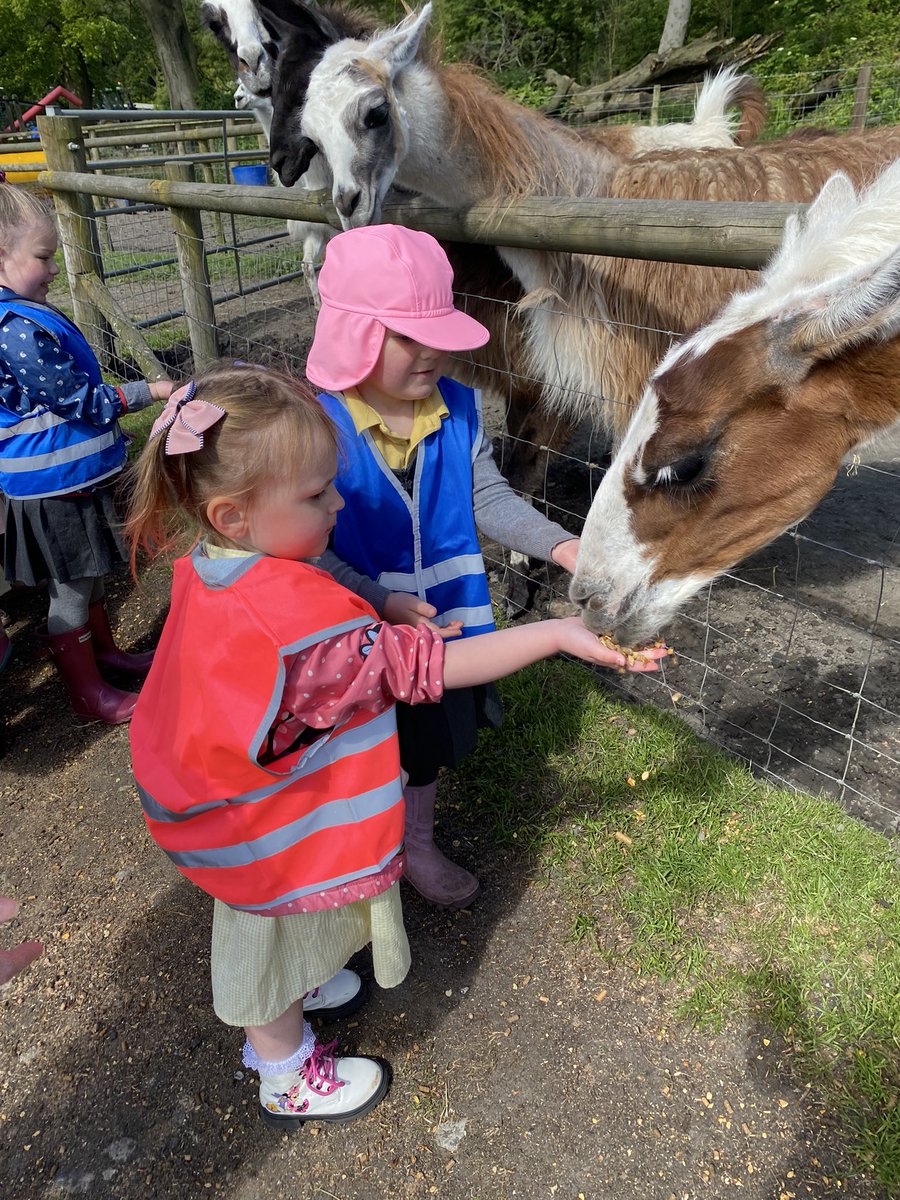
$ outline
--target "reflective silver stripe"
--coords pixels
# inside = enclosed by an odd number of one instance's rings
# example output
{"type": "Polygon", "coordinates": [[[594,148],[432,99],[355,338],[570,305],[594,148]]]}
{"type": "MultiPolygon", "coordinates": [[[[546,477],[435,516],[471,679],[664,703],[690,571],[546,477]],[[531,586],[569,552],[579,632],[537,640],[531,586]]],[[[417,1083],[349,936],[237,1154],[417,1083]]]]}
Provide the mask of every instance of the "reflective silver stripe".
{"type": "Polygon", "coordinates": [[[461,621],[465,627],[474,627],[482,625],[494,625],[494,615],[490,603],[482,606],[472,607],[460,607],[446,611],[440,614],[436,622],[443,626],[454,620],[461,621]]]}
{"type": "MultiPolygon", "coordinates": [[[[284,681],[288,673],[284,669],[284,654],[298,654],[308,646],[315,646],[326,638],[339,637],[353,629],[363,629],[372,623],[372,617],[354,617],[337,625],[331,625],[329,629],[321,629],[308,636],[281,648],[275,687],[258,729],[250,745],[250,761],[256,762],[269,731],[283,707],[284,681]]],[[[371,745],[376,745],[395,732],[394,708],[376,716],[364,726],[372,738],[371,745]],[[381,732],[386,719],[388,730],[381,732]]],[[[323,734],[323,738],[313,743],[302,758],[301,763],[315,764],[302,769],[298,777],[318,768],[318,757],[325,743],[334,740],[334,733],[323,734]]],[[[272,775],[284,775],[276,766],[262,767],[272,775]]],[[[369,747],[365,744],[358,749],[365,750],[369,747]]],[[[351,736],[356,731],[350,730],[347,736],[351,736]]],[[[336,731],[340,733],[340,725],[336,731]]]]}
{"type": "Polygon", "coordinates": [[[451,581],[466,575],[482,574],[484,570],[483,558],[479,552],[447,559],[428,568],[422,567],[418,573],[384,572],[378,576],[377,582],[390,591],[398,591],[415,592],[418,579],[426,589],[451,581]]]}
{"type": "Polygon", "coordinates": [[[10,474],[31,472],[94,456],[113,445],[119,440],[119,431],[115,428],[102,436],[51,453],[24,458],[0,458],[0,470],[10,474]]]}
{"type": "Polygon", "coordinates": [[[46,430],[65,423],[67,419],[41,407],[34,412],[26,415],[13,425],[0,429],[0,442],[16,436],[25,435],[46,430]]]}
{"type": "Polygon", "coordinates": [[[179,852],[170,850],[165,851],[174,864],[187,869],[215,869],[240,867],[272,857],[322,831],[344,827],[388,812],[397,804],[401,794],[397,778],[389,783],[347,799],[337,799],[296,820],[254,840],[214,849],[179,852]]]}
{"type": "MultiPolygon", "coordinates": [[[[383,870],[396,856],[402,845],[402,841],[395,846],[377,863],[364,873],[353,872],[286,893],[263,904],[253,905],[240,905],[240,911],[256,912],[265,911],[317,892],[343,885],[350,885],[383,870]]],[[[398,779],[398,799],[400,793],[398,779]]]]}
{"type": "Polygon", "coordinates": [[[365,724],[348,730],[339,729],[310,746],[301,758],[296,770],[278,778],[270,784],[237,797],[227,797],[220,800],[194,806],[186,812],[177,812],[164,807],[139,783],[137,784],[143,810],[147,817],[159,823],[176,824],[187,821],[198,815],[235,805],[255,804],[272,796],[312,772],[333,764],[345,757],[371,749],[394,736],[396,729],[396,715],[393,706],[365,724]]]}
{"type": "MultiPolygon", "coordinates": [[[[357,754],[363,754],[393,737],[396,732],[396,715],[393,704],[387,709],[364,724],[345,730],[340,725],[329,733],[325,733],[307,748],[296,767],[288,776],[292,779],[300,779],[327,766],[333,765],[342,759],[357,754]]],[[[258,745],[262,742],[254,743],[253,752],[258,754],[258,745]]],[[[283,777],[283,773],[271,771],[278,778],[283,777]]],[[[271,726],[272,721],[264,727],[266,733],[271,726]]],[[[246,802],[246,797],[242,797],[240,802],[246,802]]]]}
{"type": "Polygon", "coordinates": [[[477,458],[481,448],[484,437],[483,402],[481,390],[473,387],[473,398],[477,416],[477,424],[476,435],[473,441],[471,452],[471,460],[473,464],[477,458]]]}
{"type": "Polygon", "coordinates": [[[105,480],[119,474],[122,469],[120,464],[99,475],[92,475],[90,480],[74,488],[70,487],[46,492],[36,492],[29,490],[27,497],[30,500],[64,497],[73,493],[95,488],[105,480]]]}
{"type": "MultiPolygon", "coordinates": [[[[195,817],[204,813],[224,808],[233,803],[232,799],[223,799],[192,807],[189,811],[180,813],[163,808],[140,783],[135,780],[136,787],[143,811],[148,818],[159,823],[177,824],[191,820],[195,817]]],[[[288,778],[280,786],[285,786],[292,781],[288,778]]],[[[280,789],[277,787],[272,787],[272,793],[280,789]]]]}

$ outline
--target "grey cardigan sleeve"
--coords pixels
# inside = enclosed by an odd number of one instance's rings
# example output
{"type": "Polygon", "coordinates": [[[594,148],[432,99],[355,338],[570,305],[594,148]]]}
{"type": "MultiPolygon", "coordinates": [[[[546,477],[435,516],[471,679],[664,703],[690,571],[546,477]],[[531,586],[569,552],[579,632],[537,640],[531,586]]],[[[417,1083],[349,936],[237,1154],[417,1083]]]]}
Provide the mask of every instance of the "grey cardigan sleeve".
{"type": "Polygon", "coordinates": [[[473,465],[474,497],[474,508],[477,527],[484,536],[510,549],[548,561],[554,546],[579,536],[568,532],[560,525],[547,519],[512,489],[495,464],[490,440],[482,431],[482,441],[473,465]]]}
{"type": "Polygon", "coordinates": [[[356,571],[329,548],[316,560],[315,565],[327,572],[341,585],[366,600],[375,610],[378,615],[383,617],[383,606],[390,592],[371,578],[356,571]]]}
{"type": "Polygon", "coordinates": [[[155,403],[150,391],[149,384],[142,380],[121,384],[121,390],[125,397],[129,413],[139,411],[155,403]]]}

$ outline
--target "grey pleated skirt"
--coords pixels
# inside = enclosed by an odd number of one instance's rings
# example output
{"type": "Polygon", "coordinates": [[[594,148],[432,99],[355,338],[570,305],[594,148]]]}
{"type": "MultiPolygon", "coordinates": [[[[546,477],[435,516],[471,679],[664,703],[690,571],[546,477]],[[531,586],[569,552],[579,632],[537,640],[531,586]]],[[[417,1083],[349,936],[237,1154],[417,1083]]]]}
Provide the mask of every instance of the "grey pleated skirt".
{"type": "Polygon", "coordinates": [[[118,528],[121,518],[116,505],[116,481],[85,495],[40,499],[18,499],[6,497],[6,508],[3,571],[7,579],[33,586],[44,580],[52,579],[61,582],[106,576],[116,565],[128,560],[127,546],[118,528]]]}

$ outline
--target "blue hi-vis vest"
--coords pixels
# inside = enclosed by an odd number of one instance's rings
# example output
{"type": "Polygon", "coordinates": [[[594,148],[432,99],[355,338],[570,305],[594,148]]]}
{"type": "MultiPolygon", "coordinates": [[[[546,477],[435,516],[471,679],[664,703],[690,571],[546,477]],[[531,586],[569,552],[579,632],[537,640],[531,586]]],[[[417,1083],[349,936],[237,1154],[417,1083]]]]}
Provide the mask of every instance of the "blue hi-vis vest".
{"type": "MultiPolygon", "coordinates": [[[[127,444],[117,422],[100,429],[88,421],[60,416],[38,403],[28,414],[18,414],[0,405],[0,490],[13,498],[46,498],[87,489],[118,473],[125,464],[127,444]]],[[[95,354],[78,328],[60,313],[18,297],[0,299],[0,342],[6,341],[2,334],[3,321],[10,315],[26,318],[47,332],[72,359],[94,389],[103,382],[95,354]]],[[[7,363],[10,375],[15,379],[14,360],[6,359],[6,351],[0,351],[0,359],[7,363]]]]}
{"type": "Polygon", "coordinates": [[[337,517],[333,543],[334,552],[355,569],[387,589],[419,596],[437,609],[436,624],[443,626],[456,619],[463,622],[463,637],[493,631],[494,625],[488,585],[476,529],[473,507],[473,464],[483,437],[481,415],[475,391],[444,377],[437,384],[449,413],[439,428],[417,445],[411,497],[378,452],[369,430],[360,435],[342,401],[325,392],[318,397],[338,427],[342,440],[336,485],[346,504],[337,517]]]}

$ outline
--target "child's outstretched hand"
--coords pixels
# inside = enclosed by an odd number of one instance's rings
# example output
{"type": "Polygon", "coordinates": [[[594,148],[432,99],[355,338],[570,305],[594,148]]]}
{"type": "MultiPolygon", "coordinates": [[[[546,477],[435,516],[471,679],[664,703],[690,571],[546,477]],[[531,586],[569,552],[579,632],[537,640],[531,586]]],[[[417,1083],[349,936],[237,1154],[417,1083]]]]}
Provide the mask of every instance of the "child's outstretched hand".
{"type": "MultiPolygon", "coordinates": [[[[10,950],[0,950],[0,985],[7,983],[17,974],[28,966],[42,953],[44,948],[42,942],[32,941],[19,944],[10,950]]],[[[0,897],[0,922],[5,922],[13,919],[18,914],[18,905],[14,900],[8,897],[0,897]]]]}
{"type": "Polygon", "coordinates": [[[658,670],[658,660],[666,657],[670,650],[664,645],[642,648],[633,652],[633,657],[614,649],[586,628],[579,617],[561,618],[562,651],[600,665],[621,669],[634,673],[644,673],[658,670]]]}
{"type": "Polygon", "coordinates": [[[462,621],[452,621],[445,627],[436,626],[431,620],[437,613],[436,608],[414,595],[401,592],[389,594],[383,606],[383,618],[390,624],[408,625],[415,627],[423,624],[440,635],[445,640],[460,636],[462,629],[462,621]]]}

